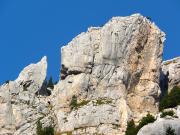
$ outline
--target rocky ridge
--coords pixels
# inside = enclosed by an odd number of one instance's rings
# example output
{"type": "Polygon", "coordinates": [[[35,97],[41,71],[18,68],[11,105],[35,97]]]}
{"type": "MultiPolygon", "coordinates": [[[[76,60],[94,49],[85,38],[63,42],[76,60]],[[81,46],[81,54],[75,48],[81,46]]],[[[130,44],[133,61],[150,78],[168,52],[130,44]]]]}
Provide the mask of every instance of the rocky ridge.
{"type": "Polygon", "coordinates": [[[137,135],[148,135],[157,131],[155,127],[158,125],[162,129],[158,132],[164,133],[166,129],[166,123],[170,122],[178,134],[179,130],[179,111],[175,110],[178,118],[164,119],[158,117],[159,113],[158,106],[160,97],[168,88],[168,91],[175,86],[180,86],[180,57],[168,61],[162,62],[163,44],[166,35],[153,23],[148,19],[139,14],[135,14],[127,17],[114,17],[102,27],[90,27],[87,32],[82,33],[76,37],[67,45],[61,48],[61,69],[60,80],[51,92],[50,96],[44,83],[46,78],[47,66],[47,58],[43,57],[38,63],[30,65],[23,69],[18,78],[14,81],[7,82],[0,87],[0,135],[36,135],[36,124],[39,119],[45,127],[54,126],[56,131],[64,135],[70,134],[77,135],[91,135],[95,134],[114,135],[124,135],[128,121],[134,119],[136,123],[149,112],[159,118],[154,123],[143,127],[137,135]],[[153,128],[152,132],[146,132],[153,128]]]}
{"type": "Polygon", "coordinates": [[[49,113],[52,111],[47,103],[47,98],[40,95],[39,94],[42,88],[44,81],[46,77],[47,67],[47,62],[46,57],[43,57],[41,61],[36,64],[32,64],[23,69],[18,78],[14,81],[10,81],[6,83],[0,87],[0,111],[1,109],[0,116],[0,135],[11,135],[9,134],[18,135],[31,135],[36,134],[36,124],[37,120],[41,119],[41,120],[45,126],[47,126],[53,124],[53,115],[49,113]]]}

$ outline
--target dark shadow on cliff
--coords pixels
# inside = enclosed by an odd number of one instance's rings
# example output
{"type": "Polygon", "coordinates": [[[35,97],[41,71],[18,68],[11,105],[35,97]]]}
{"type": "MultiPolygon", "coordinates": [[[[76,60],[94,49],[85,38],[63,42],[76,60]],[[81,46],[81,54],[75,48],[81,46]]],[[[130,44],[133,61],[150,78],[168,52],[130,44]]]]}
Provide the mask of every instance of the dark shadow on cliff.
{"type": "Polygon", "coordinates": [[[168,72],[165,74],[162,70],[161,68],[160,75],[160,87],[161,91],[160,100],[166,95],[168,91],[168,86],[169,88],[168,84],[169,80],[169,72],[168,72]]]}
{"type": "Polygon", "coordinates": [[[42,86],[39,91],[36,92],[36,95],[46,96],[50,96],[51,95],[51,91],[49,89],[48,91],[47,85],[47,81],[44,81],[43,85],[42,86]]]}

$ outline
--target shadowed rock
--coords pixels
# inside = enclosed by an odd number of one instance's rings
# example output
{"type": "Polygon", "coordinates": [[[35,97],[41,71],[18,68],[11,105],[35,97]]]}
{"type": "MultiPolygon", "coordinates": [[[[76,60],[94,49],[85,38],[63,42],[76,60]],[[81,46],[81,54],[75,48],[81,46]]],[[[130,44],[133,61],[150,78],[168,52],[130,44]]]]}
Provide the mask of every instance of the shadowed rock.
{"type": "Polygon", "coordinates": [[[168,90],[169,93],[171,89],[176,86],[180,87],[180,57],[178,57],[167,61],[164,61],[162,64],[162,69],[161,82],[163,82],[162,87],[162,89],[165,90],[163,91],[168,90]]]}

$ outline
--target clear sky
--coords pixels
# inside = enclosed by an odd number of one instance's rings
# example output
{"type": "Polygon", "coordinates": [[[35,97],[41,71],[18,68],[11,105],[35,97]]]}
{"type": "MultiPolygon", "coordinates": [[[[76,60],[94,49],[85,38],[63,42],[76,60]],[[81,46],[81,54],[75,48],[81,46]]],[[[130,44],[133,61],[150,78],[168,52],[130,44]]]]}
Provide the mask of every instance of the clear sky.
{"type": "Polygon", "coordinates": [[[86,31],[89,26],[101,26],[114,16],[126,16],[135,13],[141,13],[142,15],[151,17],[154,22],[167,34],[165,43],[163,60],[166,60],[180,55],[180,0],[0,0],[0,83],[1,83],[7,80],[14,80],[23,68],[33,62],[39,61],[44,55],[48,55],[48,76],[52,75],[58,81],[60,69],[60,47],[67,44],[74,37],[81,32],[86,31]]]}

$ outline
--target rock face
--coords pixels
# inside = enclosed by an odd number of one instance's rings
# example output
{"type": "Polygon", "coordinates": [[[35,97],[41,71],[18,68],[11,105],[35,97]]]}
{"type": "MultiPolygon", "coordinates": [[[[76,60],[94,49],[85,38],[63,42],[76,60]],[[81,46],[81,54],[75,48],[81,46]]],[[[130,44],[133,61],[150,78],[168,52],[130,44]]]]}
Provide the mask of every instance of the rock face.
{"type": "Polygon", "coordinates": [[[15,82],[20,84],[21,83],[26,83],[26,85],[29,85],[28,89],[33,91],[32,92],[34,93],[39,90],[41,89],[43,83],[46,78],[47,68],[47,57],[43,57],[40,62],[39,62],[36,64],[31,64],[23,69],[23,70],[19,75],[19,76],[15,81],[15,82]],[[30,84],[33,83],[33,85],[30,84]]]}
{"type": "Polygon", "coordinates": [[[148,113],[158,116],[156,121],[143,127],[137,135],[165,135],[166,128],[171,127],[176,130],[176,134],[180,134],[180,106],[172,109],[178,118],[160,118],[160,114],[158,111],[158,105],[160,96],[164,91],[169,90],[175,86],[180,86],[180,57],[166,61],[162,63],[162,59],[163,43],[165,39],[165,34],[152,22],[139,14],[135,14],[127,17],[114,17],[102,27],[90,27],[87,32],[82,33],[76,37],[67,45],[61,48],[62,57],[61,64],[61,79],[52,91],[52,96],[48,93],[50,89],[46,88],[45,82],[47,69],[47,58],[43,57],[40,62],[30,65],[23,69],[19,76],[15,81],[11,81],[6,83],[0,87],[0,135],[36,135],[36,124],[39,119],[45,127],[54,126],[56,131],[64,135],[70,134],[75,135],[92,135],[96,134],[109,135],[124,135],[128,121],[132,119],[137,123],[143,117],[148,113]]]}
{"type": "Polygon", "coordinates": [[[179,135],[180,133],[180,106],[178,106],[174,108],[165,109],[164,112],[167,111],[172,111],[174,112],[174,116],[167,116],[163,118],[160,117],[161,113],[157,114],[157,120],[153,123],[148,124],[141,128],[137,135],[166,135],[166,130],[170,127],[175,130],[176,135],[179,135]],[[173,117],[176,116],[176,118],[173,117]]]}
{"type": "Polygon", "coordinates": [[[169,92],[174,86],[179,86],[180,88],[180,57],[178,57],[167,61],[164,61],[162,64],[162,69],[161,82],[162,82],[161,84],[163,89],[166,89],[164,90],[168,89],[169,92]]]}
{"type": "Polygon", "coordinates": [[[171,128],[175,130],[176,135],[179,135],[180,133],[180,119],[173,119],[167,120],[167,119],[165,120],[157,121],[152,124],[149,124],[143,127],[142,128],[137,135],[166,135],[166,132],[167,128],[171,127],[171,128]]]}
{"type": "Polygon", "coordinates": [[[50,114],[48,113],[51,111],[47,104],[47,99],[46,97],[42,97],[38,94],[41,89],[43,85],[43,83],[46,77],[47,68],[47,64],[46,57],[43,57],[41,61],[36,64],[32,64],[28,66],[21,72],[19,76],[15,81],[11,81],[5,84],[0,87],[0,135],[35,135],[36,133],[36,124],[37,120],[41,118],[43,123],[43,124],[47,125],[52,124],[52,118],[50,114]]]}
{"type": "Polygon", "coordinates": [[[149,112],[155,115],[158,111],[158,102],[157,102],[160,92],[159,82],[160,76],[160,70],[162,59],[163,43],[165,39],[165,34],[156,26],[147,19],[139,14],[135,14],[127,17],[114,17],[106,24],[103,27],[89,28],[86,33],[82,33],[72,40],[68,45],[63,47],[61,50],[62,55],[61,80],[55,87],[55,96],[54,108],[57,119],[57,127],[59,131],[63,133],[70,132],[74,134],[103,134],[107,135],[124,134],[126,127],[127,120],[134,118],[136,122],[149,112]],[[71,106],[72,97],[75,97],[77,101],[76,107],[71,106]]]}

